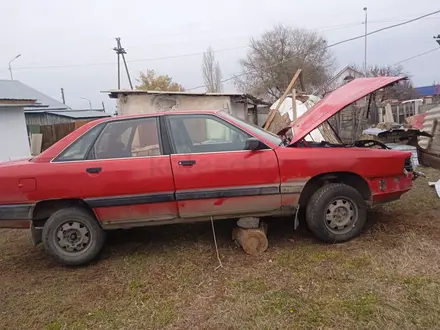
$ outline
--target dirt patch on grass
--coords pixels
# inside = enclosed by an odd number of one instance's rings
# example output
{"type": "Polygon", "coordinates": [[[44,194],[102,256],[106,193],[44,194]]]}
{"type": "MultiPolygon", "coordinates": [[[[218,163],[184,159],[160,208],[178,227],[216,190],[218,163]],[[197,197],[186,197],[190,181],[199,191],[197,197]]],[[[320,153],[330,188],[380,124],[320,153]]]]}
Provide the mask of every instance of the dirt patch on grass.
{"type": "MultiPolygon", "coordinates": [[[[48,259],[42,247],[32,247],[26,231],[0,230],[0,329],[183,329],[292,329],[437,329],[440,322],[440,246],[440,200],[433,189],[427,186],[428,180],[421,178],[416,181],[416,187],[401,200],[382,207],[370,214],[370,224],[360,238],[344,244],[330,245],[318,243],[305,228],[294,233],[291,223],[284,221],[275,221],[269,225],[270,248],[260,257],[247,256],[231,242],[230,232],[234,222],[220,222],[216,224],[220,252],[224,268],[216,270],[217,263],[209,224],[167,226],[112,233],[101,259],[90,266],[73,269],[61,267],[48,259]]],[[[440,171],[425,170],[432,181],[440,178],[440,171]]]]}

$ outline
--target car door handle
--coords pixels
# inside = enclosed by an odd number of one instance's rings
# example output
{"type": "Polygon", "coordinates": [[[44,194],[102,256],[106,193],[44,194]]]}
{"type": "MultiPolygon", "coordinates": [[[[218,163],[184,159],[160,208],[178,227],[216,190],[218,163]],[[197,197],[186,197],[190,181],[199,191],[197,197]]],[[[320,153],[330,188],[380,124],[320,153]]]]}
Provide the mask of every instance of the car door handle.
{"type": "Polygon", "coordinates": [[[97,167],[93,167],[95,168],[88,168],[87,167],[86,172],[96,174],[96,173],[100,173],[102,169],[103,168],[97,167]]]}
{"type": "Polygon", "coordinates": [[[179,161],[178,164],[178,165],[183,166],[191,166],[196,164],[196,161],[194,160],[181,160],[183,161],[179,161]]]}

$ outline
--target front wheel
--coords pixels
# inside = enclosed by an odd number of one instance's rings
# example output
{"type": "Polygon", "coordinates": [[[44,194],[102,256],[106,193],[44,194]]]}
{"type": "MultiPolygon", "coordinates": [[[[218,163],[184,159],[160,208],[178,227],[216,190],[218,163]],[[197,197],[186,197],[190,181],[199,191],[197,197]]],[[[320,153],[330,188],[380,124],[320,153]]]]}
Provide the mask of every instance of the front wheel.
{"type": "Polygon", "coordinates": [[[316,191],[311,198],[307,206],[306,215],[307,224],[312,232],[322,241],[335,243],[347,241],[359,235],[366,222],[367,214],[366,204],[362,196],[357,190],[347,185],[338,183],[334,183],[325,185],[316,191]]]}
{"type": "Polygon", "coordinates": [[[85,264],[96,258],[104,245],[105,237],[105,233],[93,216],[84,210],[73,207],[59,210],[52,214],[44,225],[43,232],[43,240],[46,251],[59,263],[70,266],[76,266],[85,264]]]}

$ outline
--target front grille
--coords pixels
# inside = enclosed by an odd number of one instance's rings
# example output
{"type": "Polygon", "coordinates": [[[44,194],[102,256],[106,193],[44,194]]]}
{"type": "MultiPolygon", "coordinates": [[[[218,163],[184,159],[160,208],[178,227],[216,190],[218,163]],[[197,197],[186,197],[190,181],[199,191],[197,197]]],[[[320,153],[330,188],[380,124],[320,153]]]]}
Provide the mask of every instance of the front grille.
{"type": "Polygon", "coordinates": [[[404,166],[405,170],[407,170],[409,172],[413,172],[413,166],[411,158],[409,157],[410,158],[406,158],[405,161],[404,166]]]}

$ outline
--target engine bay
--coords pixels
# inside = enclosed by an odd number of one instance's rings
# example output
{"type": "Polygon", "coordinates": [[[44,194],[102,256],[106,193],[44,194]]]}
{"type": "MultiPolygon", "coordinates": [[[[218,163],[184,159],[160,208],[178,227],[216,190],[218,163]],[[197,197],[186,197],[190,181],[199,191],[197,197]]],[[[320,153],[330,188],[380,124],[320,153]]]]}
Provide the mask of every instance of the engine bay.
{"type": "Polygon", "coordinates": [[[358,140],[348,144],[340,143],[331,143],[327,141],[316,142],[312,141],[302,140],[290,146],[290,147],[305,148],[366,148],[387,149],[391,149],[383,143],[379,141],[373,140],[358,140]]]}

